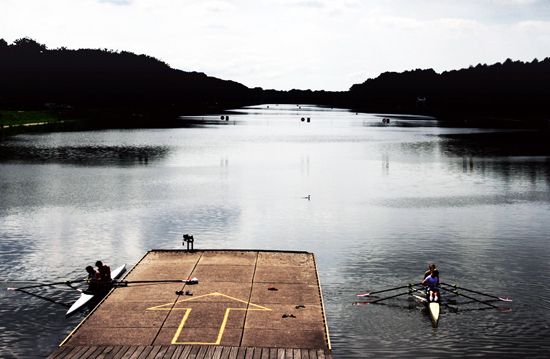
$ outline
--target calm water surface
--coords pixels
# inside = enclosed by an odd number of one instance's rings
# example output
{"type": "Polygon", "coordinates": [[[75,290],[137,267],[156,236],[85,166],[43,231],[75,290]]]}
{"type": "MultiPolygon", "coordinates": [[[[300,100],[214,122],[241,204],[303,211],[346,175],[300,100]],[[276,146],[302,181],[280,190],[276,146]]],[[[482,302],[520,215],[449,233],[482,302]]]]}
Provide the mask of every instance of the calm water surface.
{"type": "MultiPolygon", "coordinates": [[[[122,263],[134,264],[150,248],[181,248],[181,233],[194,233],[197,247],[305,250],[316,254],[335,357],[345,358],[386,357],[550,357],[550,243],[550,151],[529,140],[529,133],[467,128],[444,128],[430,118],[392,117],[389,126],[381,126],[381,117],[335,109],[273,105],[241,109],[230,114],[230,121],[216,123],[218,116],[189,120],[190,128],[153,130],[118,130],[20,135],[0,143],[0,358],[47,356],[85,314],[65,320],[64,307],[3,288],[36,282],[80,278],[84,267],[100,258],[113,266],[122,263]],[[444,308],[438,329],[432,329],[428,316],[405,297],[380,305],[353,306],[356,293],[418,281],[428,262],[438,263],[445,281],[514,298],[511,313],[480,309],[478,305],[464,304],[457,313],[444,308]],[[311,117],[311,123],[301,122],[300,117],[311,117]]],[[[36,292],[65,304],[77,298],[75,291],[49,288],[36,292]]]]}

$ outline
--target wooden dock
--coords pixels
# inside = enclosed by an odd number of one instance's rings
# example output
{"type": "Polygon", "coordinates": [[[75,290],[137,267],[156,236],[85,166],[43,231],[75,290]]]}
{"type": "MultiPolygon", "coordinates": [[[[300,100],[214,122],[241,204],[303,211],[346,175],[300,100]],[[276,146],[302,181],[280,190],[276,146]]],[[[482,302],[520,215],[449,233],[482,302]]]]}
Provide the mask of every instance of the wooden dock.
{"type": "Polygon", "coordinates": [[[128,285],[116,287],[68,336],[50,358],[256,358],[331,358],[331,346],[314,255],[306,252],[289,252],[234,250],[201,250],[190,252],[179,250],[154,250],[147,253],[124,278],[128,285]],[[137,283],[137,281],[151,281],[187,279],[198,278],[198,284],[189,284],[168,282],[137,283]]]}

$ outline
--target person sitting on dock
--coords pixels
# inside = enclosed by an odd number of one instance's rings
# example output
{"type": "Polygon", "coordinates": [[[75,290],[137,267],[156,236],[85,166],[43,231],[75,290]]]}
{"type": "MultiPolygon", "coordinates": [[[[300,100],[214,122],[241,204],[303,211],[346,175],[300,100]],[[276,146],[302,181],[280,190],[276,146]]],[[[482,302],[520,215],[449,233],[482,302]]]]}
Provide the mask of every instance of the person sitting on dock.
{"type": "Polygon", "coordinates": [[[100,287],[100,275],[92,266],[88,266],[85,268],[88,274],[87,280],[86,281],[88,285],[88,289],[85,291],[94,294],[98,292],[100,287]]]}
{"type": "Polygon", "coordinates": [[[429,295],[429,300],[432,301],[438,301],[439,293],[439,272],[437,269],[433,269],[435,270],[432,270],[430,275],[429,275],[422,281],[422,285],[427,286],[427,291],[429,295]]]}

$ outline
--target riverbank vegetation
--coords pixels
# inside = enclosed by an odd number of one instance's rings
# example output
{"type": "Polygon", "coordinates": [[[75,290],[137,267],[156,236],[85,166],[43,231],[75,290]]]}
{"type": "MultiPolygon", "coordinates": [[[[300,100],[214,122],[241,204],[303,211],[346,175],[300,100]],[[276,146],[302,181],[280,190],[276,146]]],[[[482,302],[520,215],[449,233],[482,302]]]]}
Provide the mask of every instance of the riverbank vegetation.
{"type": "Polygon", "coordinates": [[[27,126],[39,124],[53,123],[59,121],[59,117],[55,114],[47,110],[35,111],[29,110],[31,111],[20,110],[16,111],[0,110],[0,126],[8,127],[13,126],[20,126],[27,125],[27,126]]]}
{"type": "Polygon", "coordinates": [[[51,49],[29,38],[22,38],[10,44],[0,38],[0,104],[3,120],[14,124],[40,122],[40,118],[53,122],[52,116],[62,120],[77,119],[88,126],[107,127],[151,127],[178,126],[177,115],[220,112],[228,108],[264,103],[306,103],[336,107],[344,107],[367,112],[423,114],[435,116],[469,126],[488,123],[492,126],[545,127],[550,117],[547,104],[550,97],[550,58],[527,63],[509,60],[491,65],[480,64],[466,69],[437,73],[433,69],[406,71],[402,73],[389,72],[350,87],[346,92],[299,90],[281,91],[247,87],[237,82],[215,78],[202,73],[188,72],[170,68],[166,63],[147,55],[137,55],[129,52],[93,49],[72,50],[65,48],[51,49]]]}

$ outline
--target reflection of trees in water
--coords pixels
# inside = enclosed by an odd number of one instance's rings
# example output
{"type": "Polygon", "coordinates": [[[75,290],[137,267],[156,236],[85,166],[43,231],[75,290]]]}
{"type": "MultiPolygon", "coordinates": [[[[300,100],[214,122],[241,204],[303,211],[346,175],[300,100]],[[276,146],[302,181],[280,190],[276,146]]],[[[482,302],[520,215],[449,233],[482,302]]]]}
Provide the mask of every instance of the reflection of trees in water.
{"type": "Polygon", "coordinates": [[[41,147],[7,144],[0,146],[0,162],[11,162],[56,163],[78,165],[146,165],[151,161],[157,161],[165,157],[169,151],[168,147],[160,146],[74,146],[52,147],[41,147]]]}
{"type": "Polygon", "coordinates": [[[504,132],[496,132],[463,134],[441,135],[444,141],[441,141],[443,153],[450,156],[458,156],[469,155],[478,157],[489,156],[550,156],[550,131],[508,131],[504,132]]]}
{"type": "Polygon", "coordinates": [[[533,184],[539,183],[541,180],[546,186],[550,185],[550,159],[539,159],[531,157],[524,157],[517,159],[508,157],[496,158],[488,158],[468,156],[464,156],[461,162],[456,164],[457,168],[460,166],[463,173],[473,173],[478,174],[484,177],[493,177],[497,176],[506,182],[523,181],[527,181],[533,184]]]}
{"type": "Polygon", "coordinates": [[[549,133],[545,131],[541,132],[525,132],[505,132],[447,135],[442,137],[446,138],[440,143],[441,153],[448,157],[461,158],[460,162],[455,162],[456,168],[464,173],[476,173],[485,176],[499,175],[506,182],[522,180],[529,180],[532,184],[542,180],[548,184],[550,180],[550,142],[547,140],[549,133]]]}

